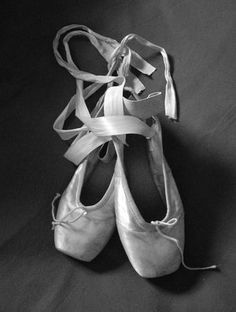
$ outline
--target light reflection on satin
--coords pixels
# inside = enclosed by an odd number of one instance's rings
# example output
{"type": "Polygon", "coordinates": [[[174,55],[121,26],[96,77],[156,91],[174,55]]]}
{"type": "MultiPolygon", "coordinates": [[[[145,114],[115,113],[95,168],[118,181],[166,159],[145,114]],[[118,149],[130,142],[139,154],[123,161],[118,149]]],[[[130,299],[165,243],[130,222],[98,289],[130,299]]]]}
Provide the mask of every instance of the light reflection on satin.
{"type": "Polygon", "coordinates": [[[181,263],[187,268],[183,260],[184,240],[184,215],[182,203],[173,177],[164,157],[162,145],[161,127],[156,115],[160,110],[156,102],[162,98],[160,92],[151,93],[144,99],[139,99],[138,94],[144,87],[137,77],[132,76],[129,70],[130,64],[141,72],[149,75],[156,69],[128,47],[128,42],[133,39],[144,45],[160,52],[163,58],[165,69],[164,73],[166,81],[164,102],[165,112],[169,118],[176,119],[177,115],[175,93],[167,55],[164,49],[134,34],[127,35],[119,44],[115,40],[101,36],[95,33],[85,26],[77,25],[69,25],[58,32],[53,44],[55,56],[59,64],[67,69],[76,80],[76,93],[71,99],[67,106],[54,123],[54,130],[65,140],[76,137],[64,156],[78,166],[73,178],[61,198],[58,209],[57,218],[54,222],[55,228],[55,245],[57,249],[80,260],[91,261],[104,247],[113,232],[116,218],[116,223],[122,244],[132,265],[138,274],[144,277],[150,278],[169,274],[175,271],[181,263]],[[149,160],[151,169],[156,187],[166,205],[166,215],[162,221],[155,220],[149,224],[143,219],[131,195],[124,171],[125,162],[123,152],[126,135],[131,133],[145,136],[148,141],[149,160]],[[114,174],[109,186],[102,199],[93,206],[84,206],[79,199],[86,171],[88,165],[97,165],[93,158],[98,158],[99,148],[107,142],[114,144],[117,158],[114,174]],[[80,70],[73,61],[69,49],[68,43],[71,38],[80,35],[86,36],[108,62],[108,73],[104,76],[91,74],[80,70]],[[84,100],[105,84],[107,89],[96,105],[94,112],[90,114],[84,100]],[[76,115],[84,124],[82,128],[63,130],[65,121],[74,109],[76,115]],[[66,53],[65,61],[58,51],[59,37],[69,30],[73,30],[64,37],[63,42],[66,53]],[[131,89],[136,100],[130,100],[123,97],[124,90],[131,89]],[[144,120],[153,116],[153,126],[148,126],[144,120]],[[84,90],[83,81],[89,81],[93,84],[84,90]],[[111,76],[115,68],[119,76],[111,76]]]}

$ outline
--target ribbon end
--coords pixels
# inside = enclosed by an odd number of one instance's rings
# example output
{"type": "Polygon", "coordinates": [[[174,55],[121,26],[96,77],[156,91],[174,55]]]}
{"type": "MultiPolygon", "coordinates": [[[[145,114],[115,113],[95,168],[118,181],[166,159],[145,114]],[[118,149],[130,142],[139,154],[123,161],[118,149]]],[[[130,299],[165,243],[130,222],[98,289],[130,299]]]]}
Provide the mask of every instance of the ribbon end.
{"type": "Polygon", "coordinates": [[[176,97],[174,89],[173,84],[174,83],[170,82],[166,84],[165,101],[165,113],[169,118],[173,120],[177,120],[177,108],[176,97]]]}

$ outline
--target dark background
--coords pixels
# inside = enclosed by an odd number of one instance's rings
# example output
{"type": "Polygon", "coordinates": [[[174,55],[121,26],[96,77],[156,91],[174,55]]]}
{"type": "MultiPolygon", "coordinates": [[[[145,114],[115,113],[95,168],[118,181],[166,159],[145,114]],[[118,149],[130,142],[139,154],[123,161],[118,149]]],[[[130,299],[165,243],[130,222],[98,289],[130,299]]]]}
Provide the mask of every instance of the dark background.
{"type": "MultiPolygon", "coordinates": [[[[0,311],[79,311],[83,312],[102,311],[147,311],[181,312],[188,311],[236,311],[236,208],[235,177],[236,173],[235,122],[236,117],[235,100],[236,96],[235,81],[235,1],[194,1],[156,1],[90,1],[11,1],[1,1],[0,98],[1,111],[0,194],[0,311]],[[56,192],[64,190],[74,171],[74,167],[62,157],[67,147],[52,131],[52,123],[74,92],[75,86],[73,79],[55,62],[52,50],[52,40],[57,30],[63,26],[71,23],[84,24],[101,34],[120,40],[128,33],[136,33],[165,48],[171,57],[172,69],[177,91],[180,117],[178,123],[172,123],[161,116],[164,134],[164,146],[166,157],[173,171],[184,204],[186,217],[186,242],[185,255],[187,263],[193,265],[220,264],[221,271],[189,272],[182,268],[172,275],[152,280],[142,279],[133,270],[122,248],[116,232],[103,252],[91,263],[86,264],[64,256],[55,250],[51,228],[51,201],[56,192]]],[[[105,64],[101,58],[95,58],[87,44],[79,52],[82,59],[81,67],[96,73],[105,71],[105,64]]],[[[149,195],[143,192],[143,201],[149,195]]]]}

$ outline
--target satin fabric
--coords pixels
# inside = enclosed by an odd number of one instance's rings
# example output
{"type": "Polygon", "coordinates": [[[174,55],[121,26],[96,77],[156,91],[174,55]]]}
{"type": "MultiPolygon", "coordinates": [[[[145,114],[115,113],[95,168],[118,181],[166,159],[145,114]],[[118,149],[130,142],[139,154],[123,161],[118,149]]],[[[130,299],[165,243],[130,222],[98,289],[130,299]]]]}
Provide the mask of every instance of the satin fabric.
{"type": "Polygon", "coordinates": [[[113,208],[114,204],[113,179],[112,179],[108,188],[101,200],[94,205],[86,206],[81,203],[80,197],[87,165],[87,161],[84,161],[77,169],[71,181],[62,196],[58,208],[57,219],[61,220],[69,213],[71,214],[66,218],[66,222],[62,222],[55,226],[55,231],[54,235],[55,247],[62,252],[77,259],[85,261],[90,261],[96,257],[104,247],[112,234],[114,229],[115,223],[114,210],[113,208]],[[74,210],[72,214],[70,212],[74,210]],[[74,208],[78,207],[77,210],[74,208]]]}
{"type": "MultiPolygon", "coordinates": [[[[92,206],[84,206],[80,200],[80,195],[84,180],[85,174],[87,177],[97,163],[99,156],[99,151],[98,147],[107,142],[112,140],[111,133],[118,135],[133,131],[148,136],[152,136],[152,129],[136,117],[146,118],[155,113],[160,109],[155,100],[160,96],[160,92],[153,93],[146,99],[135,101],[123,98],[123,91],[126,80],[123,76],[117,77],[109,75],[114,71],[115,66],[120,66],[114,58],[108,57],[106,49],[114,46],[114,42],[93,32],[84,26],[76,26],[88,32],[78,31],[73,31],[65,36],[63,42],[66,52],[66,61],[63,60],[57,49],[60,37],[65,32],[70,29],[74,29],[73,25],[59,31],[54,41],[54,50],[57,61],[79,79],[76,80],[77,91],[61,114],[56,120],[54,124],[54,129],[64,141],[76,137],[65,156],[79,166],[67,188],[61,197],[58,208],[56,218],[53,213],[53,222],[55,247],[60,251],[77,259],[85,261],[90,261],[98,255],[105,245],[111,236],[115,226],[114,207],[114,178],[112,178],[109,186],[102,199],[97,203],[92,206]],[[107,75],[94,78],[96,76],[80,71],[72,60],[68,44],[68,40],[75,35],[83,35],[88,36],[91,41],[100,50],[103,45],[102,54],[107,61],[113,59],[112,63],[107,75]],[[100,98],[93,112],[90,114],[86,106],[84,98],[86,99],[99,89],[101,85],[112,81],[117,82],[119,87],[112,87],[108,88],[104,96],[100,98]],[[66,120],[74,110],[76,115],[86,124],[80,128],[74,129],[64,129],[64,125],[66,120]],[[100,85],[95,82],[84,90],[82,79],[88,80],[92,76],[93,81],[100,81],[100,85]],[[114,116],[121,108],[123,113],[123,101],[124,99],[126,116],[114,116]],[[102,117],[102,104],[104,107],[104,112],[106,117],[102,117]],[[100,39],[100,45],[96,40],[100,39]],[[116,104],[119,98],[119,105],[116,104]],[[113,116],[107,117],[110,113],[113,116]]],[[[134,65],[144,73],[151,74],[155,68],[145,61],[137,53],[133,52],[134,58],[134,65]]],[[[110,148],[111,144],[109,144],[102,161],[109,161],[114,155],[114,149],[110,148]]],[[[136,90],[140,91],[139,89],[140,83],[135,80],[136,90]]],[[[120,67],[117,71],[121,72],[120,67]]],[[[115,44],[119,47],[118,43],[115,44]]]]}
{"type": "MultiPolygon", "coordinates": [[[[130,261],[137,273],[144,277],[155,277],[170,273],[177,269],[181,263],[184,244],[184,230],[183,209],[177,189],[170,171],[163,155],[160,125],[156,117],[153,127],[148,126],[143,120],[156,114],[153,102],[160,93],[156,92],[143,100],[136,100],[132,103],[145,104],[145,110],[134,107],[134,115],[139,116],[142,120],[134,116],[124,114],[129,110],[129,105],[126,109],[124,105],[132,101],[124,100],[123,94],[133,54],[135,60],[143,60],[127,47],[127,42],[134,38],[140,43],[159,50],[163,57],[165,67],[166,91],[164,105],[168,116],[176,119],[176,103],[172,80],[170,75],[167,55],[164,49],[150,43],[138,36],[132,34],[125,37],[113,52],[108,63],[111,67],[118,64],[118,76],[110,76],[113,70],[109,70],[107,76],[98,76],[80,71],[75,65],[70,55],[69,48],[67,42],[74,35],[86,35],[95,46],[99,46],[96,41],[99,36],[87,29],[87,34],[80,31],[73,31],[64,38],[67,60],[68,64],[63,61],[57,50],[59,36],[54,43],[54,50],[59,64],[67,68],[76,79],[76,94],[71,100],[66,111],[57,120],[54,127],[64,139],[78,135],[65,156],[79,166],[60,202],[58,214],[58,220],[64,220],[66,215],[71,216],[75,210],[80,215],[71,221],[56,223],[55,238],[55,244],[58,249],[81,260],[89,261],[94,258],[105,245],[114,228],[113,193],[113,180],[115,180],[115,205],[116,221],[121,240],[130,261]],[[134,133],[145,136],[149,140],[150,158],[150,164],[157,187],[166,204],[167,210],[166,217],[161,221],[155,221],[148,223],[143,220],[132,198],[125,176],[123,158],[123,144],[126,144],[125,136],[130,133],[134,133]],[[83,178],[86,167],[84,159],[101,145],[110,141],[114,142],[117,158],[115,173],[110,185],[102,200],[93,207],[84,207],[81,203],[79,197],[83,182],[83,178]],[[98,83],[109,84],[107,89],[99,104],[103,109],[104,115],[99,116],[99,113],[92,118],[86,106],[82,80],[98,83]],[[66,131],[62,129],[65,119],[74,108],[77,117],[86,125],[82,128],[66,131]],[[122,62],[118,61],[122,56],[122,62]]],[[[143,64],[151,73],[152,69],[144,60],[143,64]]],[[[102,111],[98,105],[98,112],[102,111]]],[[[134,95],[136,90],[132,90],[134,95]]]]}

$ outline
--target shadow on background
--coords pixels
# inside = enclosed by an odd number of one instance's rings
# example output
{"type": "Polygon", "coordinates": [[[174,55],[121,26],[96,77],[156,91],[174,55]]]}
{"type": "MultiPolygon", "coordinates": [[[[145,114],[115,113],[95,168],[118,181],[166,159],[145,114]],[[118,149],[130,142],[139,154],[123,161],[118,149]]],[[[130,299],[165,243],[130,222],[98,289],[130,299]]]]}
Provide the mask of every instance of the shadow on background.
{"type": "MultiPolygon", "coordinates": [[[[233,177],[230,169],[225,166],[218,160],[203,151],[191,150],[191,145],[187,146],[177,138],[175,134],[167,128],[163,126],[164,148],[165,154],[174,176],[183,202],[185,213],[185,249],[184,254],[186,265],[194,267],[202,267],[214,264],[217,264],[217,259],[214,259],[213,253],[215,239],[218,227],[221,222],[221,216],[224,212],[224,208],[226,203],[229,199],[220,194],[226,194],[226,192],[232,184],[233,177]]],[[[181,267],[178,271],[168,276],[149,280],[152,284],[165,289],[174,293],[178,293],[190,291],[204,274],[218,274],[219,270],[211,271],[189,271],[181,267]]]]}

